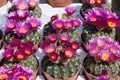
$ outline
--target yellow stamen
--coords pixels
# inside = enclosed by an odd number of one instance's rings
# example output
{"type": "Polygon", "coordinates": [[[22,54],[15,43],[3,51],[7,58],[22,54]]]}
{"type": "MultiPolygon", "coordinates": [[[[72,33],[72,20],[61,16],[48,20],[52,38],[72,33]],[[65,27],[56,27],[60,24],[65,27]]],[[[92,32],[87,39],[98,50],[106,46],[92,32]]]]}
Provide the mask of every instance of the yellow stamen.
{"type": "Polygon", "coordinates": [[[89,19],[93,22],[95,22],[97,19],[93,17],[94,18],[89,19]]]}
{"type": "Polygon", "coordinates": [[[16,57],[21,60],[22,59],[25,57],[21,54],[20,54],[16,57]]]}
{"type": "Polygon", "coordinates": [[[62,25],[61,24],[57,24],[56,27],[60,29],[61,27],[62,29],[62,25]]]}
{"type": "Polygon", "coordinates": [[[116,26],[115,22],[109,21],[108,20],[108,25],[110,28],[114,28],[116,26]]]}
{"type": "Polygon", "coordinates": [[[95,0],[90,0],[90,4],[95,4],[95,0]]]}
{"type": "Polygon", "coordinates": [[[29,55],[30,53],[30,51],[29,50],[25,50],[25,53],[29,55]]]}
{"type": "Polygon", "coordinates": [[[110,51],[111,52],[114,54],[116,53],[115,49],[111,48],[110,51]]]}
{"type": "Polygon", "coordinates": [[[98,43],[99,48],[100,47],[103,47],[105,45],[102,43],[98,43]]]}
{"type": "Polygon", "coordinates": [[[67,28],[71,28],[72,26],[69,22],[67,25],[67,28]]]}
{"type": "Polygon", "coordinates": [[[99,3],[103,2],[101,0],[97,0],[97,3],[101,4],[99,3]]]}
{"type": "Polygon", "coordinates": [[[103,53],[101,57],[102,59],[102,60],[106,61],[109,57],[107,53],[103,53]]]}
{"type": "Polygon", "coordinates": [[[29,5],[33,7],[37,4],[36,3],[31,1],[29,4],[31,4],[29,5]]]}
{"type": "Polygon", "coordinates": [[[6,74],[0,74],[0,80],[2,80],[8,78],[8,75],[6,74]]]}
{"type": "Polygon", "coordinates": [[[26,77],[27,76],[19,76],[17,77],[21,80],[27,80],[26,77]]]}
{"type": "Polygon", "coordinates": [[[20,5],[20,9],[23,10],[27,7],[24,5],[20,5]]]}
{"type": "Polygon", "coordinates": [[[23,28],[22,28],[18,31],[21,33],[26,33],[26,30],[23,28]]]}
{"type": "Polygon", "coordinates": [[[47,53],[50,53],[54,51],[54,49],[53,48],[49,48],[47,51],[47,53]]]}
{"type": "Polygon", "coordinates": [[[14,26],[15,25],[11,24],[10,23],[9,28],[14,28],[14,26]]]}
{"type": "Polygon", "coordinates": [[[36,27],[38,25],[35,23],[31,23],[32,27],[36,27]]]}
{"type": "Polygon", "coordinates": [[[65,53],[67,57],[72,57],[72,52],[70,51],[66,51],[65,53]]]}

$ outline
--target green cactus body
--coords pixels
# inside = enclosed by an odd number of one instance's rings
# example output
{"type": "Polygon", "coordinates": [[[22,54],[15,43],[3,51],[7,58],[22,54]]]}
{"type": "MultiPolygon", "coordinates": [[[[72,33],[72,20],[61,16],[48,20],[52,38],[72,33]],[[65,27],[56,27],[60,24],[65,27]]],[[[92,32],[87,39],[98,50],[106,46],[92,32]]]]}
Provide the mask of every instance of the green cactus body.
{"type": "Polygon", "coordinates": [[[108,72],[108,74],[110,78],[115,77],[118,73],[120,65],[119,64],[120,62],[119,61],[113,62],[108,62],[110,63],[104,62],[99,62],[101,61],[97,62],[92,58],[94,57],[89,56],[88,55],[84,61],[84,66],[88,73],[89,73],[95,76],[100,76],[102,72],[100,72],[104,69],[106,69],[108,72]]]}
{"type": "Polygon", "coordinates": [[[42,69],[50,75],[55,78],[60,78],[61,79],[70,77],[77,73],[78,70],[79,72],[81,62],[80,62],[78,53],[74,58],[70,59],[67,64],[57,63],[52,63],[49,59],[49,57],[45,56],[42,62],[42,69]]]}
{"type": "Polygon", "coordinates": [[[33,44],[35,44],[40,41],[40,32],[38,31],[33,31],[29,34],[24,37],[21,37],[17,36],[13,31],[11,32],[6,32],[5,36],[4,40],[5,38],[5,41],[7,44],[11,42],[13,40],[11,39],[17,38],[22,40],[20,41],[26,42],[27,41],[31,41],[35,43],[33,44]]]}
{"type": "Polygon", "coordinates": [[[38,64],[39,65],[36,57],[32,55],[32,56],[27,57],[25,60],[21,60],[20,62],[16,61],[18,62],[14,61],[5,61],[4,64],[7,68],[11,68],[15,65],[17,64],[21,64],[23,66],[28,67],[34,71],[38,68],[38,64]]]}
{"type": "Polygon", "coordinates": [[[85,28],[84,28],[81,36],[83,41],[86,43],[87,42],[91,39],[96,37],[103,36],[108,36],[112,38],[112,39],[116,39],[117,35],[116,37],[116,30],[114,29],[100,29],[102,30],[97,29],[93,26],[89,25],[85,25],[85,28]]]}

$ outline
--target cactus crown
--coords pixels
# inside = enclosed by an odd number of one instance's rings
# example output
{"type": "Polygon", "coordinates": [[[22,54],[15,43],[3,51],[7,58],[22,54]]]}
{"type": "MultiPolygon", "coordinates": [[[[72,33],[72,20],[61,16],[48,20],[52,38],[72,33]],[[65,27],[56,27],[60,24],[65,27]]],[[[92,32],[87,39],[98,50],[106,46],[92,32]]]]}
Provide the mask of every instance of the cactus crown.
{"type": "Polygon", "coordinates": [[[49,26],[46,26],[46,28],[44,28],[44,39],[46,40],[41,43],[41,48],[43,48],[43,49],[46,54],[45,58],[43,59],[42,66],[43,70],[53,77],[57,78],[61,78],[70,77],[72,76],[79,70],[80,66],[79,54],[76,53],[76,50],[80,47],[79,42],[79,37],[78,28],[81,24],[81,21],[79,19],[73,18],[72,19],[72,15],[75,11],[73,7],[67,7],[66,10],[67,14],[64,14],[64,19],[58,19],[58,15],[57,17],[56,15],[51,17],[51,22],[49,22],[49,26]],[[47,33],[47,31],[45,30],[54,31],[54,33],[52,32],[47,33]],[[74,12],[69,12],[69,10],[73,11],[74,12]]]}

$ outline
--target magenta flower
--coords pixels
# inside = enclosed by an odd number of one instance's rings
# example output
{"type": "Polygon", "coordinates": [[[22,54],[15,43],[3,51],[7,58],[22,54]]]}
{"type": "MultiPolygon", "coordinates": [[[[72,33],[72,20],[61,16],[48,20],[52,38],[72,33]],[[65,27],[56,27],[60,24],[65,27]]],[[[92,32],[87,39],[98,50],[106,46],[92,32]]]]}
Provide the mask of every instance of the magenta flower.
{"type": "Polygon", "coordinates": [[[69,29],[73,29],[74,27],[74,22],[73,24],[72,20],[66,20],[64,23],[65,28],[69,30],[69,29]]]}
{"type": "Polygon", "coordinates": [[[88,3],[91,5],[95,5],[96,4],[96,0],[87,0],[87,4],[88,3]]]}
{"type": "Polygon", "coordinates": [[[15,74],[14,75],[13,80],[29,80],[29,76],[23,72],[19,72],[15,74]]]}
{"type": "Polygon", "coordinates": [[[7,21],[5,25],[6,30],[11,31],[9,30],[13,30],[16,26],[14,21],[10,20],[11,21],[7,21]]]}
{"type": "Polygon", "coordinates": [[[10,12],[7,16],[7,18],[16,22],[18,19],[18,17],[16,11],[12,12],[10,12]]]}
{"type": "Polygon", "coordinates": [[[13,0],[12,3],[12,5],[17,6],[20,2],[22,0],[13,0]]]}
{"type": "Polygon", "coordinates": [[[71,15],[77,10],[73,7],[69,6],[65,8],[65,10],[67,14],[67,15],[71,15]]]}
{"type": "Polygon", "coordinates": [[[25,57],[25,54],[23,50],[17,50],[14,55],[14,56],[16,60],[21,60],[25,59],[26,55],[25,57]]]}
{"type": "Polygon", "coordinates": [[[32,43],[34,42],[28,41],[24,44],[30,48],[33,48],[34,44],[32,43]]]}
{"type": "Polygon", "coordinates": [[[111,28],[118,28],[120,23],[119,19],[111,18],[110,17],[107,21],[108,27],[111,28]]]}
{"type": "Polygon", "coordinates": [[[23,0],[19,2],[16,6],[18,10],[27,10],[29,7],[27,2],[23,0]]]}
{"type": "Polygon", "coordinates": [[[58,30],[62,30],[64,27],[64,22],[61,20],[55,20],[52,24],[54,29],[58,30]]]}
{"type": "Polygon", "coordinates": [[[90,12],[92,13],[86,14],[85,18],[87,22],[91,23],[95,23],[97,20],[97,16],[94,12],[90,12]]]}
{"type": "Polygon", "coordinates": [[[15,33],[19,36],[24,36],[28,34],[29,33],[29,29],[28,25],[24,24],[19,24],[16,26],[15,33]]]}
{"type": "Polygon", "coordinates": [[[45,49],[45,47],[46,47],[50,44],[46,41],[44,41],[40,43],[40,48],[45,49]]]}
{"type": "Polygon", "coordinates": [[[51,21],[57,20],[58,18],[58,16],[57,15],[53,15],[51,18],[51,21]]]}
{"type": "Polygon", "coordinates": [[[37,18],[31,17],[29,18],[28,18],[26,22],[30,27],[30,29],[35,30],[37,30],[41,25],[41,23],[39,19],[37,18]]]}
{"type": "Polygon", "coordinates": [[[46,46],[44,50],[46,54],[50,55],[51,53],[55,52],[56,48],[55,45],[51,44],[47,46],[47,48],[46,46]]]}
{"type": "Polygon", "coordinates": [[[25,47],[23,50],[26,56],[29,56],[33,54],[33,52],[32,48],[28,47],[25,47]]]}
{"type": "Polygon", "coordinates": [[[8,73],[6,72],[9,70],[5,69],[7,70],[0,70],[0,80],[10,80],[12,78],[10,78],[8,73]]]}
{"type": "Polygon", "coordinates": [[[50,42],[54,42],[53,43],[57,41],[58,37],[56,34],[52,34],[48,35],[48,40],[49,38],[50,42]]]}
{"type": "Polygon", "coordinates": [[[27,0],[28,3],[31,8],[36,8],[34,7],[38,6],[39,2],[39,0],[27,0]]]}
{"type": "Polygon", "coordinates": [[[71,58],[75,56],[75,50],[73,48],[69,47],[64,49],[64,54],[67,58],[71,58]]]}
{"type": "Polygon", "coordinates": [[[19,46],[19,48],[24,49],[26,45],[25,43],[20,43],[19,46]]]}
{"type": "Polygon", "coordinates": [[[102,69],[101,74],[105,76],[109,75],[108,74],[108,70],[106,69],[102,69]]]}
{"type": "Polygon", "coordinates": [[[29,15],[29,11],[27,10],[22,11],[24,10],[17,10],[17,15],[19,19],[26,19],[29,15]]]}
{"type": "Polygon", "coordinates": [[[75,27],[80,27],[82,25],[82,21],[80,19],[76,18],[72,18],[72,20],[74,24],[75,27]]]}
{"type": "Polygon", "coordinates": [[[61,33],[59,37],[62,42],[70,42],[68,41],[72,38],[71,37],[70,35],[66,33],[62,33],[62,35],[61,33]]]}
{"type": "Polygon", "coordinates": [[[20,39],[16,39],[16,38],[12,40],[11,45],[15,46],[19,46],[20,42],[21,43],[20,39]]]}
{"type": "Polygon", "coordinates": [[[13,55],[14,50],[10,49],[11,50],[8,49],[6,50],[5,50],[4,54],[4,58],[6,59],[10,59],[14,56],[13,55]]]}
{"type": "Polygon", "coordinates": [[[110,79],[106,76],[101,76],[99,77],[98,77],[94,80],[108,80],[110,79]]]}
{"type": "Polygon", "coordinates": [[[75,50],[79,49],[80,46],[78,42],[75,41],[71,43],[71,47],[75,50]]]}
{"type": "Polygon", "coordinates": [[[51,53],[53,54],[49,54],[51,55],[49,56],[51,61],[54,62],[56,62],[57,61],[59,56],[58,55],[57,53],[51,53]]]}

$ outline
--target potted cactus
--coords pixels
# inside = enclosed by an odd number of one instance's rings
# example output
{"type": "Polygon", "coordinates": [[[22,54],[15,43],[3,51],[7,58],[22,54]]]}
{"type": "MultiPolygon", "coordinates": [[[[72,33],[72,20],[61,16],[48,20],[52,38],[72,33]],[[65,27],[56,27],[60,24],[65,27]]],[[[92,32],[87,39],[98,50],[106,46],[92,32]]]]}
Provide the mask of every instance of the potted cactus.
{"type": "MultiPolygon", "coordinates": [[[[44,31],[43,36],[45,41],[41,42],[40,46],[46,54],[41,63],[42,71],[44,75],[47,80],[76,80],[80,70],[81,63],[79,57],[80,59],[79,53],[76,52],[79,47],[80,47],[79,42],[79,34],[74,34],[79,32],[76,31],[81,24],[81,20],[80,20],[76,18],[72,18],[71,13],[70,15],[64,14],[65,15],[64,20],[62,19],[58,19],[58,15],[57,17],[56,15],[51,17],[51,21],[48,26],[44,26],[47,27],[43,30],[48,30],[49,30],[49,34],[47,31],[44,31]],[[48,28],[49,26],[49,29],[48,28]]],[[[68,8],[73,8],[71,7],[70,7],[68,8]]]]}
{"type": "MultiPolygon", "coordinates": [[[[41,25],[40,18],[41,14],[41,10],[38,6],[39,2],[36,0],[23,0],[21,3],[21,0],[16,0],[18,1],[14,0],[12,4],[13,4],[10,10],[9,9],[9,14],[7,16],[7,22],[5,24],[5,38],[4,36],[5,42],[6,44],[10,43],[12,39],[16,38],[21,39],[22,42],[25,42],[30,40],[30,41],[34,43],[35,46],[36,44],[38,46],[40,39],[40,34],[38,30],[41,25]]],[[[34,45],[34,47],[36,51],[37,49],[37,47],[36,49],[34,45]]]]}
{"type": "Polygon", "coordinates": [[[109,80],[119,80],[118,76],[120,68],[120,60],[119,62],[120,55],[119,50],[120,52],[120,45],[115,41],[109,37],[105,36],[103,36],[96,38],[91,38],[93,39],[89,40],[88,44],[86,45],[86,49],[87,49],[89,54],[88,55],[85,59],[83,63],[84,69],[85,74],[88,80],[93,80],[98,77],[101,76],[105,76],[110,79],[106,79],[109,80]]]}
{"type": "MultiPolygon", "coordinates": [[[[57,22],[59,24],[58,22],[60,22],[60,26],[62,26],[61,29],[63,27],[64,29],[64,26],[67,30],[67,27],[70,28],[68,32],[72,37],[72,39],[70,40],[75,41],[79,41],[80,39],[80,34],[78,28],[82,25],[82,21],[79,19],[73,17],[73,15],[76,11],[76,9],[74,7],[70,6],[69,6],[65,8],[66,13],[63,13],[62,16],[61,20],[59,19],[59,15],[54,15],[51,17],[51,21],[48,22],[43,28],[43,37],[42,35],[43,40],[47,40],[46,39],[48,35],[53,33],[57,33],[57,31],[53,26],[54,21],[55,23],[57,22]],[[71,26],[69,26],[70,23],[71,26]],[[74,25],[75,27],[76,28],[73,27],[74,25]]],[[[58,24],[54,24],[56,25],[58,24]]]]}
{"type": "Polygon", "coordinates": [[[114,39],[115,40],[119,39],[117,38],[116,29],[120,28],[119,27],[119,24],[120,22],[118,18],[115,13],[111,12],[110,12],[105,8],[92,8],[92,10],[87,14],[86,14],[85,18],[85,22],[83,30],[81,37],[84,45],[92,38],[95,37],[104,36],[108,36],[114,39]]]}
{"type": "Polygon", "coordinates": [[[37,58],[33,55],[34,51],[32,48],[33,47],[33,43],[29,41],[25,42],[21,42],[20,39],[14,39],[10,42],[12,43],[10,43],[5,46],[5,50],[3,54],[3,58],[1,62],[0,63],[0,80],[21,80],[19,79],[24,80],[24,79],[28,80],[35,80],[38,70],[39,63],[38,62],[37,58]]]}

